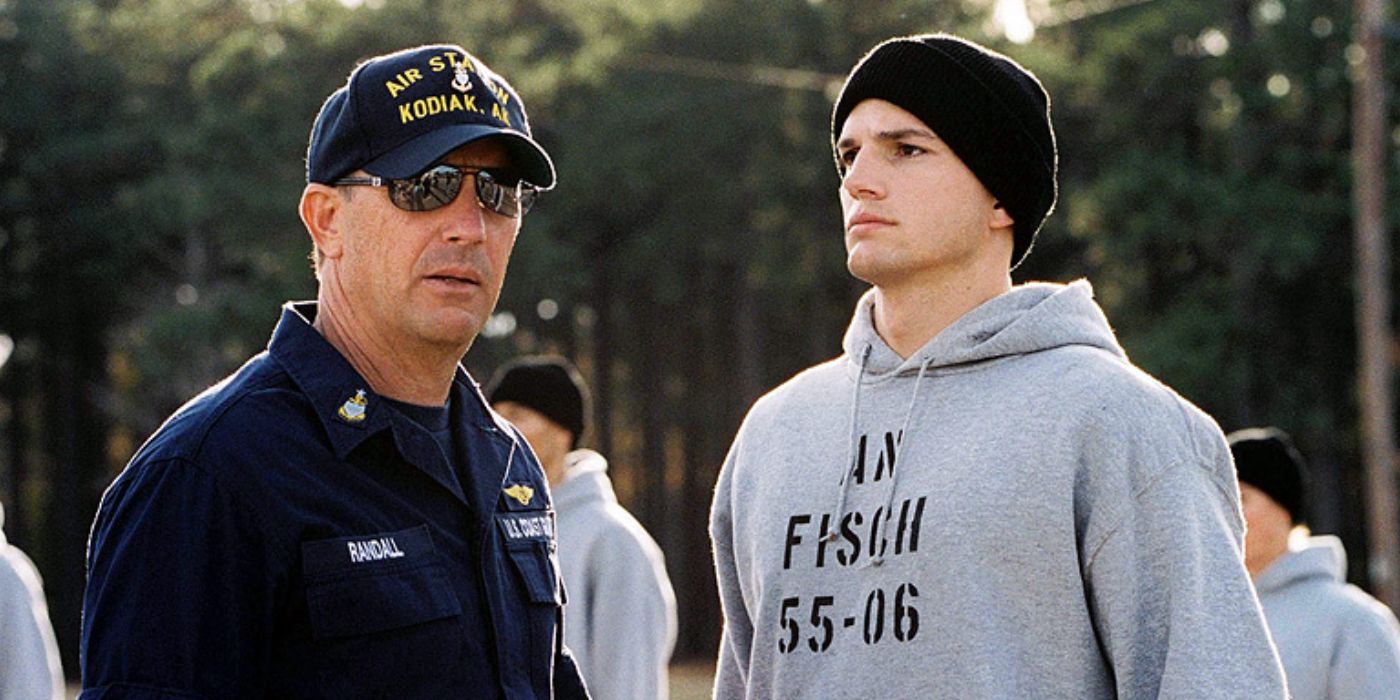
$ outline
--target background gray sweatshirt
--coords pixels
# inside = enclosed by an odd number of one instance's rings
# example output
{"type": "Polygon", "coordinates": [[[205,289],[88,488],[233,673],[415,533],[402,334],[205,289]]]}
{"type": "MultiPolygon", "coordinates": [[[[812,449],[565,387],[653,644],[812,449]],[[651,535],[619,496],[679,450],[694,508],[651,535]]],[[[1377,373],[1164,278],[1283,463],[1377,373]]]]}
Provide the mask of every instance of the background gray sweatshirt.
{"type": "Polygon", "coordinates": [[[572,652],[594,700],[663,700],[669,696],[668,665],[675,643],[677,625],[674,595],[661,550],[639,522],[618,503],[603,456],[593,450],[581,449],[568,453],[563,480],[551,490],[557,515],[558,556],[568,598],[565,614],[565,642],[572,652]]]}
{"type": "Polygon", "coordinates": [[[710,525],[725,620],[716,685],[717,698],[1284,698],[1283,676],[1242,561],[1243,526],[1233,468],[1223,436],[1210,418],[1126,361],[1087,283],[1022,285],[966,314],[905,361],[874,333],[869,293],[858,305],[840,358],[805,371],[756,402],[743,424],[718,480],[710,525]]]}
{"type": "Polygon", "coordinates": [[[1385,700],[1400,697],[1400,628],[1392,611],[1360,589],[1345,583],[1346,556],[1340,540],[1332,536],[1311,537],[1304,548],[1285,554],[1266,568],[1255,582],[1263,609],[1285,669],[1293,700],[1385,700]]]}
{"type": "Polygon", "coordinates": [[[62,699],[65,691],[59,654],[50,619],[39,573],[32,562],[22,551],[8,543],[3,531],[4,511],[0,505],[0,700],[27,700],[62,699]]]}

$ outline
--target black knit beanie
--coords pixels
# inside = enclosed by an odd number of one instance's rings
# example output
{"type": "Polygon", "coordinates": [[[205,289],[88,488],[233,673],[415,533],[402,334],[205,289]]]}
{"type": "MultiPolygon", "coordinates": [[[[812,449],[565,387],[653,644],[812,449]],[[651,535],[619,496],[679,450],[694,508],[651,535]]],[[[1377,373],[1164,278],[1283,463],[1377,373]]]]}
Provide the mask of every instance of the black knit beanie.
{"type": "Polygon", "coordinates": [[[1294,524],[1305,522],[1304,504],[1306,467],[1303,459],[1288,434],[1275,428],[1252,428],[1233,432],[1227,437],[1234,460],[1239,480],[1262,491],[1288,511],[1294,524]]]}
{"type": "Polygon", "coordinates": [[[892,38],[876,46],[858,62],[849,75],[834,108],[831,129],[833,150],[849,114],[862,101],[873,98],[885,100],[905,109],[928,125],[960,158],[1014,219],[1012,269],[1020,264],[1057,199],[1057,149],[1049,109],[1049,96],[1035,76],[1010,58],[972,42],[945,33],[892,38]]]}
{"type": "Polygon", "coordinates": [[[586,385],[577,369],[565,359],[558,357],[531,356],[516,359],[503,366],[494,374],[485,392],[489,403],[513,402],[536,411],[555,423],[572,432],[574,449],[578,447],[586,426],[589,399],[586,385]]]}

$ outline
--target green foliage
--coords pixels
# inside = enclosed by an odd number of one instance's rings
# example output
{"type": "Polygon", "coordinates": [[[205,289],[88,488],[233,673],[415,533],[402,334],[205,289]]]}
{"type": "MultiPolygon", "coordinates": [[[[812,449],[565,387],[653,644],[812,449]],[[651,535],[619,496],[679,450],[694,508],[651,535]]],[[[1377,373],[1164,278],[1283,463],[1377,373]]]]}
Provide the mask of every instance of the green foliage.
{"type": "Polygon", "coordinates": [[[1298,431],[1301,443],[1329,455],[1350,455],[1353,441],[1335,432],[1351,425],[1351,320],[1348,284],[1350,232],[1344,136],[1350,85],[1344,80],[1347,18],[1333,2],[1177,2],[1168,7],[1149,6],[1082,26],[1068,26],[1046,37],[1070,59],[1043,71],[1055,95],[1064,169],[1062,219],[1127,346],[1138,361],[1211,411],[1226,428],[1275,421],[1298,431]]]}

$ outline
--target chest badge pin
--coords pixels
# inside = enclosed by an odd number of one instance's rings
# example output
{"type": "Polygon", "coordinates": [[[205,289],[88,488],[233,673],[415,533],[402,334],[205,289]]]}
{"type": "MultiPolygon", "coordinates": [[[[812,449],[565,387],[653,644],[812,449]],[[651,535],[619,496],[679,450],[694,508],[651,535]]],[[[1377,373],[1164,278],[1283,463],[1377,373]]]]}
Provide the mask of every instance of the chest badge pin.
{"type": "Polygon", "coordinates": [[[348,422],[353,424],[358,423],[364,420],[366,416],[367,399],[364,390],[357,390],[356,395],[348,399],[345,402],[338,410],[339,417],[348,422]]]}
{"type": "Polygon", "coordinates": [[[516,500],[523,506],[528,506],[534,495],[534,489],[526,485],[520,484],[516,484],[504,489],[505,494],[516,500]]]}

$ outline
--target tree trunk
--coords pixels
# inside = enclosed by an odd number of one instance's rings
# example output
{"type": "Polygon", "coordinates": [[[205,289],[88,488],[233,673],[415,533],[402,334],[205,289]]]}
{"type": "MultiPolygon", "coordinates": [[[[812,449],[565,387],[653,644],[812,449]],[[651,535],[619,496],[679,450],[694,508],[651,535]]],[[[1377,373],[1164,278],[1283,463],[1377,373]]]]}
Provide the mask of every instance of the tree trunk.
{"type": "Polygon", "coordinates": [[[1393,408],[1390,312],[1390,248],[1385,217],[1385,130],[1386,88],[1382,74],[1382,58],[1384,15],[1381,0],[1357,0],[1358,35],[1364,54],[1354,85],[1353,138],[1354,205],[1356,214],[1355,242],[1359,368],[1358,377],[1370,546],[1369,569],[1376,597],[1392,608],[1400,607],[1400,577],[1396,569],[1400,546],[1395,509],[1396,493],[1394,442],[1395,421],[1393,408]]]}

